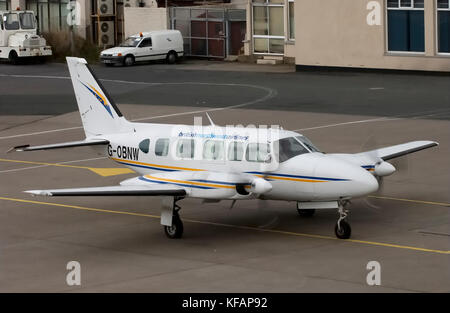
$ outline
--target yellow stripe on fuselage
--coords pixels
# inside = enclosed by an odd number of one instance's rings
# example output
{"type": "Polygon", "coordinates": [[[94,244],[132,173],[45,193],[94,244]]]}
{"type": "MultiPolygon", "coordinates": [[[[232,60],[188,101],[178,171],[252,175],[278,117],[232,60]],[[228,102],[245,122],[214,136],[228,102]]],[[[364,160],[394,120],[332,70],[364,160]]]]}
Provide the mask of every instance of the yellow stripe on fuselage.
{"type": "Polygon", "coordinates": [[[111,157],[111,159],[117,162],[122,162],[129,163],[137,165],[142,165],[152,167],[157,167],[165,169],[183,170],[188,171],[204,171],[206,170],[200,169],[186,168],[182,167],[168,166],[164,165],[152,164],[141,162],[134,161],[122,159],[115,158],[111,157]]]}
{"type": "Polygon", "coordinates": [[[236,186],[223,185],[206,183],[200,182],[196,182],[183,180],[179,180],[163,178],[153,176],[149,175],[145,175],[144,177],[149,179],[158,180],[164,182],[170,182],[175,183],[188,184],[197,186],[210,187],[219,188],[223,188],[234,189],[235,187],[236,186]]]}

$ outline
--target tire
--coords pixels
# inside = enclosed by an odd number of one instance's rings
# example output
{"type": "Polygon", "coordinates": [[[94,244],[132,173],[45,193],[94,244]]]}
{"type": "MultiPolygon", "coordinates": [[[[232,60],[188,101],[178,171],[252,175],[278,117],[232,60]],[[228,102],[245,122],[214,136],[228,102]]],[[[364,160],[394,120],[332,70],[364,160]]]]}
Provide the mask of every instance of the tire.
{"type": "Polygon", "coordinates": [[[132,66],[135,62],[134,56],[130,55],[129,55],[125,56],[125,57],[123,61],[123,65],[126,66],[132,66]]]}
{"type": "Polygon", "coordinates": [[[14,50],[12,50],[9,54],[9,60],[11,64],[16,65],[19,63],[19,59],[16,51],[14,50]]]}
{"type": "Polygon", "coordinates": [[[183,231],[184,229],[183,224],[178,214],[173,214],[172,226],[164,226],[164,230],[167,237],[171,239],[178,239],[182,237],[183,231]]]}
{"type": "Polygon", "coordinates": [[[335,231],[336,237],[340,239],[349,239],[351,235],[351,228],[349,224],[344,220],[343,219],[340,223],[340,230],[339,228],[337,223],[336,222],[335,231]]]}
{"type": "Polygon", "coordinates": [[[315,213],[315,209],[297,209],[298,214],[302,217],[312,217],[315,213]]]}
{"type": "Polygon", "coordinates": [[[166,57],[166,60],[168,64],[175,64],[177,60],[177,56],[176,52],[172,51],[168,53],[166,57]]]}

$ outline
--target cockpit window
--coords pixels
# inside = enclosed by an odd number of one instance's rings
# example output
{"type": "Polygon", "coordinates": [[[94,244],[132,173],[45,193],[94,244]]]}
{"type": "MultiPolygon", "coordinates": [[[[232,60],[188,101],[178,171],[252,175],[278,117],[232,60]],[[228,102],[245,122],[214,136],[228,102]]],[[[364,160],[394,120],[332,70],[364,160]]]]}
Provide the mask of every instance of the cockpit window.
{"type": "Polygon", "coordinates": [[[19,16],[20,16],[20,20],[21,28],[24,29],[33,29],[35,28],[34,21],[34,15],[31,13],[20,13],[19,16]]]}
{"type": "Polygon", "coordinates": [[[301,142],[304,145],[312,152],[320,152],[320,150],[315,146],[314,145],[307,137],[303,136],[296,136],[295,138],[301,142]]]}
{"type": "Polygon", "coordinates": [[[293,137],[284,138],[274,142],[274,146],[275,156],[280,164],[281,163],[286,161],[294,157],[308,152],[308,150],[299,142],[293,137]]]}
{"type": "Polygon", "coordinates": [[[5,29],[8,30],[17,30],[20,28],[19,23],[18,15],[15,13],[8,13],[4,15],[5,23],[5,29]]]}

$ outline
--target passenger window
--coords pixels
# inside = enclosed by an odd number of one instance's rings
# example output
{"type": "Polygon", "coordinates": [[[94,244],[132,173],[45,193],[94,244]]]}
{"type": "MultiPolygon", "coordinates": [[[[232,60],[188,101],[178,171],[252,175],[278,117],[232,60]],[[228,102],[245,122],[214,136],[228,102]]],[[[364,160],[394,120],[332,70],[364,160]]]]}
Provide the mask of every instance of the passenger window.
{"type": "Polygon", "coordinates": [[[168,155],[169,147],[169,139],[167,138],[161,138],[157,140],[155,144],[155,155],[160,156],[166,156],[168,155]]]}
{"type": "Polygon", "coordinates": [[[274,153],[276,158],[279,163],[281,163],[301,154],[308,153],[308,150],[299,142],[293,137],[284,138],[274,142],[274,153]]]}
{"type": "Polygon", "coordinates": [[[262,162],[271,163],[270,148],[269,144],[257,143],[251,143],[247,145],[246,156],[246,160],[250,162],[262,162]]]}
{"type": "Polygon", "coordinates": [[[232,142],[229,144],[228,151],[228,160],[233,161],[242,161],[244,152],[244,146],[242,142],[232,142]]]}
{"type": "Polygon", "coordinates": [[[224,160],[224,143],[223,141],[213,140],[208,140],[204,142],[203,151],[203,158],[206,160],[224,160]]]}
{"type": "Polygon", "coordinates": [[[181,139],[178,141],[176,153],[177,157],[184,158],[194,158],[194,155],[195,143],[193,139],[181,139]]]}
{"type": "Polygon", "coordinates": [[[139,149],[143,152],[147,154],[149,151],[150,140],[149,139],[146,139],[142,140],[139,144],[139,149]]]}
{"type": "Polygon", "coordinates": [[[151,38],[146,38],[144,39],[143,39],[139,47],[150,47],[152,46],[152,42],[151,38]]]}

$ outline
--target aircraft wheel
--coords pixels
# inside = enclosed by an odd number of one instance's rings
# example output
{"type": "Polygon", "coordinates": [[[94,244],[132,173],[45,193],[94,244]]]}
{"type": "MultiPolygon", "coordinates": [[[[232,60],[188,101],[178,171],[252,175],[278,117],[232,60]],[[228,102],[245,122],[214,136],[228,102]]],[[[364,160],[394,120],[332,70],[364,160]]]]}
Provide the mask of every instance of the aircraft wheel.
{"type": "Polygon", "coordinates": [[[315,209],[297,209],[298,214],[302,217],[312,217],[315,213],[315,209]]]}
{"type": "Polygon", "coordinates": [[[183,231],[183,224],[178,214],[174,214],[172,222],[172,226],[164,226],[165,233],[168,238],[173,239],[177,239],[182,237],[183,231]]]}
{"type": "Polygon", "coordinates": [[[349,239],[351,235],[351,228],[349,224],[344,220],[341,220],[339,224],[340,224],[338,227],[338,223],[336,223],[335,230],[336,237],[340,239],[349,239]]]}

